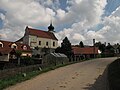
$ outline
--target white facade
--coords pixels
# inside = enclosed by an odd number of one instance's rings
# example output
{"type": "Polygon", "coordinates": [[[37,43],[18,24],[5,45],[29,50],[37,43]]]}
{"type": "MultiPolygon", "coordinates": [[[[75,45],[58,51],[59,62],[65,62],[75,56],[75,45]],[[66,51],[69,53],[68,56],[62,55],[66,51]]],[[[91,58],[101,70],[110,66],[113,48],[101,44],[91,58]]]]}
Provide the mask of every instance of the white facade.
{"type": "Polygon", "coordinates": [[[53,48],[54,49],[58,47],[58,42],[59,41],[50,39],[38,37],[37,36],[29,35],[29,39],[28,42],[30,47],[34,49],[35,47],[44,48],[44,47],[47,48],[53,48]]]}

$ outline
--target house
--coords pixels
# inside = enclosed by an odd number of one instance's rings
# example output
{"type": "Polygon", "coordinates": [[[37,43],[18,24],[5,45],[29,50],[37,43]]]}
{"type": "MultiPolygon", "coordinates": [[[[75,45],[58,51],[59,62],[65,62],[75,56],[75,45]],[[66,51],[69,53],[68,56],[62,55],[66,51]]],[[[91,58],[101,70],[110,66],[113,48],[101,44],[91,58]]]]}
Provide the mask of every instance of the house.
{"type": "Polygon", "coordinates": [[[100,49],[99,51],[98,47],[91,47],[93,46],[89,47],[88,46],[86,47],[82,47],[82,48],[78,46],[72,46],[72,50],[74,55],[74,59],[76,60],[87,59],[96,57],[98,57],[96,56],[100,54],[100,49]]]}
{"type": "Polygon", "coordinates": [[[17,51],[21,51],[21,56],[30,56],[31,58],[32,54],[30,47],[28,45],[14,42],[0,40],[0,61],[10,61],[12,59],[16,59],[16,55],[17,51]]]}
{"type": "Polygon", "coordinates": [[[46,53],[54,52],[54,51],[58,46],[58,39],[55,37],[54,32],[54,28],[51,23],[49,27],[48,26],[48,31],[39,30],[37,29],[29,28],[28,26],[26,27],[24,36],[19,40],[16,42],[25,43],[23,44],[28,44],[32,50],[33,51],[33,55],[38,55],[36,54],[42,55],[46,53]]]}

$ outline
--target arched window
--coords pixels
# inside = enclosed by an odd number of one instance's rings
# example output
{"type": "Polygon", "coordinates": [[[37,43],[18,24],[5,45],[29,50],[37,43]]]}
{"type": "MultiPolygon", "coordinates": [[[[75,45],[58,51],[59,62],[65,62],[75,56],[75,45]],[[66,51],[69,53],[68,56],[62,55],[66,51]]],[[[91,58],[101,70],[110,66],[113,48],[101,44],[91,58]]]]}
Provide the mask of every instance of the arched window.
{"type": "Polygon", "coordinates": [[[17,46],[14,42],[11,46],[11,48],[17,49],[17,46]]]}
{"type": "Polygon", "coordinates": [[[27,46],[24,45],[23,48],[23,50],[27,50],[27,46]]]}
{"type": "Polygon", "coordinates": [[[2,48],[3,47],[3,43],[1,41],[0,43],[0,48],[2,48]]]}

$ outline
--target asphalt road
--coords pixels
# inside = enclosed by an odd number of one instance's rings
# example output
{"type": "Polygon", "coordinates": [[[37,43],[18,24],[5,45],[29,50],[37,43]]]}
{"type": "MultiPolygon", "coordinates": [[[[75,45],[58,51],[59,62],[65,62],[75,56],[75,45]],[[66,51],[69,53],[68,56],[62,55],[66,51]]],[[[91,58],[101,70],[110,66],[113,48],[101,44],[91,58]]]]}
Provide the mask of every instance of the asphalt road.
{"type": "Polygon", "coordinates": [[[63,67],[56,69],[52,71],[50,71],[46,73],[39,75],[36,77],[30,80],[24,81],[26,82],[19,83],[6,89],[7,90],[108,90],[107,80],[106,75],[107,70],[106,68],[108,64],[109,64],[117,58],[98,58],[100,59],[96,59],[83,62],[78,63],[63,67]]]}

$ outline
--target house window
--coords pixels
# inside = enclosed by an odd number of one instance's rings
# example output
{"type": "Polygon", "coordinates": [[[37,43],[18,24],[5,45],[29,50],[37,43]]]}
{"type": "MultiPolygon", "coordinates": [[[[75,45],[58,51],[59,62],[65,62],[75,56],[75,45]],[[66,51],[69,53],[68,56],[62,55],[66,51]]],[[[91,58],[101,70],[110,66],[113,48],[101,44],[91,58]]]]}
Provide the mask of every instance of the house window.
{"type": "Polygon", "coordinates": [[[55,42],[53,42],[53,46],[55,46],[55,42]]]}
{"type": "Polygon", "coordinates": [[[2,56],[2,53],[0,51],[0,56],[2,56]]]}
{"type": "Polygon", "coordinates": [[[39,45],[41,45],[41,41],[39,41],[39,45]]]}
{"type": "Polygon", "coordinates": [[[11,48],[17,49],[17,45],[15,43],[11,45],[11,48]]]}
{"type": "Polygon", "coordinates": [[[0,47],[3,47],[2,43],[1,45],[0,43],[0,47]]]}
{"type": "Polygon", "coordinates": [[[48,42],[46,42],[46,46],[48,46],[48,42]]]}
{"type": "Polygon", "coordinates": [[[13,46],[14,49],[18,48],[16,47],[18,46],[13,46]]]}
{"type": "Polygon", "coordinates": [[[27,50],[27,46],[23,46],[23,50],[27,50]]]}
{"type": "Polygon", "coordinates": [[[0,47],[3,47],[3,43],[1,41],[0,43],[0,47]]]}

